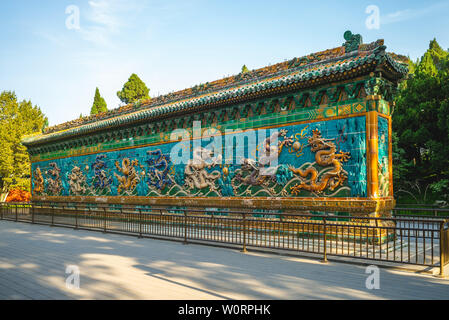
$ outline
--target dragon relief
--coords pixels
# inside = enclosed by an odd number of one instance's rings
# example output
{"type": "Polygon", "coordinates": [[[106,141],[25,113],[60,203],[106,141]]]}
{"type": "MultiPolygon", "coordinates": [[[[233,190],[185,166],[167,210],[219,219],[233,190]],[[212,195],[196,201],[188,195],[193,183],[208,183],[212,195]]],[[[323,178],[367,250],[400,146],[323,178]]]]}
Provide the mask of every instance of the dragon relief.
{"type": "Polygon", "coordinates": [[[333,139],[325,139],[321,136],[321,132],[317,129],[314,129],[312,136],[308,140],[308,145],[311,146],[311,151],[315,153],[315,160],[317,165],[324,167],[333,167],[333,170],[327,171],[318,182],[319,172],[312,165],[305,170],[297,169],[291,166],[289,168],[293,173],[302,177],[303,178],[310,176],[309,180],[296,185],[291,188],[291,194],[298,195],[301,190],[307,190],[312,192],[321,193],[328,188],[332,191],[343,184],[347,180],[348,174],[342,167],[342,162],[347,162],[350,157],[350,153],[348,152],[337,151],[336,145],[332,141],[333,139]]]}
{"type": "Polygon", "coordinates": [[[94,170],[94,174],[92,179],[93,185],[95,188],[103,190],[109,187],[112,183],[112,178],[107,176],[105,169],[107,168],[107,163],[103,160],[107,157],[104,155],[98,155],[96,158],[95,162],[91,164],[91,168],[94,170]]]}
{"type": "Polygon", "coordinates": [[[114,174],[117,179],[119,183],[117,191],[120,195],[123,191],[127,193],[131,193],[135,188],[140,181],[140,179],[135,167],[138,166],[138,160],[132,160],[132,161],[128,158],[124,158],[122,161],[122,165],[121,168],[118,161],[114,162],[118,171],[124,175],[121,176],[114,172],[114,174]]]}
{"type": "Polygon", "coordinates": [[[151,187],[155,187],[160,190],[163,190],[167,185],[171,185],[172,183],[168,174],[170,168],[169,164],[170,160],[170,156],[164,155],[160,149],[152,151],[148,151],[147,153],[150,157],[146,161],[148,165],[148,171],[147,175],[148,177],[147,184],[151,187]]]}
{"type": "Polygon", "coordinates": [[[60,176],[61,169],[59,168],[55,162],[53,162],[49,164],[52,169],[49,169],[46,173],[51,176],[51,177],[47,179],[48,191],[51,195],[59,195],[62,189],[62,184],[60,176]]]}
{"type": "Polygon", "coordinates": [[[203,189],[207,187],[212,191],[218,190],[215,184],[216,180],[220,178],[221,174],[220,172],[216,170],[210,173],[206,170],[221,164],[222,159],[221,155],[214,157],[212,151],[202,147],[198,147],[193,150],[193,158],[188,161],[185,167],[185,184],[191,189],[203,189]]]}
{"type": "Polygon", "coordinates": [[[287,137],[287,130],[283,129],[281,131],[275,132],[263,142],[263,147],[258,161],[246,158],[242,159],[241,168],[236,172],[235,179],[240,182],[246,185],[250,185],[254,186],[261,185],[269,181],[275,181],[278,168],[278,166],[270,166],[270,164],[277,160],[284,147],[290,147],[293,141],[293,137],[287,137]],[[278,139],[283,136],[283,141],[278,139]],[[277,142],[277,144],[272,142],[277,142]]]}
{"type": "Polygon", "coordinates": [[[385,157],[383,159],[379,159],[378,168],[378,172],[379,192],[379,196],[383,197],[387,197],[390,196],[390,182],[389,184],[390,179],[388,167],[388,159],[389,158],[385,157]]]}
{"type": "Polygon", "coordinates": [[[86,186],[86,178],[81,169],[77,166],[75,166],[72,170],[67,176],[68,178],[68,182],[70,190],[70,193],[74,195],[82,195],[86,193],[88,189],[86,186]]]}
{"type": "Polygon", "coordinates": [[[34,193],[39,194],[41,194],[44,190],[44,179],[42,175],[41,169],[38,166],[34,172],[35,177],[34,184],[34,193]]]}

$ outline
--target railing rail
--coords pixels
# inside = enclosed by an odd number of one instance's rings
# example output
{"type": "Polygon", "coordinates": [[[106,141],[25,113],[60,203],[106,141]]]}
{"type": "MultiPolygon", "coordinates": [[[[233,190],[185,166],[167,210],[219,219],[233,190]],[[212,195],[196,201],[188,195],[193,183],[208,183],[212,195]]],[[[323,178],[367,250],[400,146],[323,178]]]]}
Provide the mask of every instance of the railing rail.
{"type": "MultiPolygon", "coordinates": [[[[324,261],[333,256],[362,259],[366,260],[439,267],[442,274],[445,265],[449,263],[449,218],[440,216],[418,215],[423,209],[411,210],[415,215],[404,215],[401,208],[395,208],[392,217],[335,216],[330,214],[316,215],[307,212],[283,213],[276,211],[255,212],[250,210],[185,208],[127,205],[111,205],[105,204],[40,202],[42,203],[1,203],[0,208],[1,219],[100,231],[131,234],[140,237],[150,237],[175,239],[184,243],[196,242],[238,246],[244,251],[249,248],[275,249],[306,253],[322,257],[324,261]]],[[[439,213],[449,212],[449,210],[439,209],[439,213]]]]}
{"type": "Polygon", "coordinates": [[[426,204],[420,203],[422,204],[416,203],[398,203],[396,206],[400,208],[422,208],[427,209],[436,208],[445,209],[449,209],[449,204],[445,203],[438,204],[432,203],[434,204],[426,204]]]}
{"type": "Polygon", "coordinates": [[[425,207],[418,208],[416,207],[397,207],[393,209],[393,215],[396,217],[402,215],[410,216],[414,216],[417,218],[434,218],[432,217],[438,218],[449,219],[449,208],[425,207]]]}

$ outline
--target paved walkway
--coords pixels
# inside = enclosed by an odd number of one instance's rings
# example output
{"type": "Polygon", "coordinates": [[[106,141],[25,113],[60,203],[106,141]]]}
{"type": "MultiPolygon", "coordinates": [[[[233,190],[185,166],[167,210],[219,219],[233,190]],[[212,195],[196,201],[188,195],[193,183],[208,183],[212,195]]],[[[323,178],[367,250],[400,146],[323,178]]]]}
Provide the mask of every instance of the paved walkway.
{"type": "Polygon", "coordinates": [[[236,250],[148,239],[139,239],[132,237],[21,223],[0,221],[0,299],[449,299],[449,280],[426,275],[421,275],[384,269],[380,269],[380,290],[368,290],[365,286],[367,275],[363,266],[332,262],[325,265],[315,260],[257,253],[244,254],[236,250]],[[69,289],[66,285],[66,268],[70,265],[77,265],[80,271],[80,289],[69,289]]]}

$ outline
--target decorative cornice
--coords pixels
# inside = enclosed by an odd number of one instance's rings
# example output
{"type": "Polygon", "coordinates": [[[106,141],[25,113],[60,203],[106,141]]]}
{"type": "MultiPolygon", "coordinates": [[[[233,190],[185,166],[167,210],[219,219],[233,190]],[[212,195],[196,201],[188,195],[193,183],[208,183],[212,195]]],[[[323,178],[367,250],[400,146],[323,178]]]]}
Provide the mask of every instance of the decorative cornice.
{"type": "Polygon", "coordinates": [[[54,132],[23,138],[23,144],[27,146],[33,146],[80,135],[85,135],[94,132],[116,127],[124,126],[148,120],[152,121],[172,115],[177,115],[244,101],[285,92],[353,78],[362,74],[367,74],[385,65],[387,70],[393,74],[393,78],[401,78],[407,74],[407,68],[387,54],[382,40],[366,45],[358,43],[358,49],[354,50],[354,43],[350,45],[351,52],[344,53],[348,46],[340,47],[286,62],[268,68],[274,72],[266,72],[264,77],[256,77],[252,78],[251,74],[256,74],[265,68],[257,70],[252,73],[237,76],[233,78],[234,84],[229,87],[223,86],[220,90],[210,91],[212,84],[205,85],[201,88],[190,88],[191,97],[180,100],[158,99],[165,102],[140,102],[132,108],[127,105],[125,114],[76,126],[66,125],[60,125],[63,129],[54,132]]]}

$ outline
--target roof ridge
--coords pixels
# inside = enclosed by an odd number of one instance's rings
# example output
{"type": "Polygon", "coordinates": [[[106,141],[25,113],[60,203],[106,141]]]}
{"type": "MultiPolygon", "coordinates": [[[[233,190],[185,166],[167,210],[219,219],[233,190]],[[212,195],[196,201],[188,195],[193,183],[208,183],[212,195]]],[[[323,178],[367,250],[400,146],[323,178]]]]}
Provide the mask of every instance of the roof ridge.
{"type": "MultiPolygon", "coordinates": [[[[312,53],[301,57],[297,57],[271,65],[252,70],[247,73],[242,73],[198,85],[159,96],[148,100],[144,100],[109,110],[106,112],[68,121],[45,129],[43,133],[45,135],[70,129],[90,124],[102,120],[114,119],[116,117],[144,110],[152,110],[164,105],[176,103],[188,99],[192,99],[244,85],[287,74],[292,73],[323,64],[349,58],[377,50],[381,47],[385,48],[383,40],[379,40],[366,44],[361,43],[361,37],[356,39],[359,43],[356,49],[348,52],[348,42],[354,47],[353,39],[349,38],[346,43],[341,46],[312,53]]],[[[353,38],[359,36],[350,34],[353,38]]]]}

